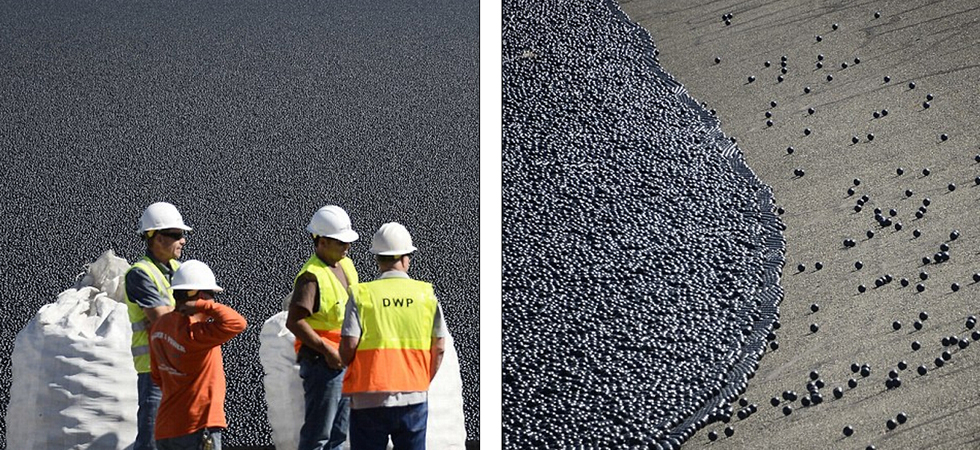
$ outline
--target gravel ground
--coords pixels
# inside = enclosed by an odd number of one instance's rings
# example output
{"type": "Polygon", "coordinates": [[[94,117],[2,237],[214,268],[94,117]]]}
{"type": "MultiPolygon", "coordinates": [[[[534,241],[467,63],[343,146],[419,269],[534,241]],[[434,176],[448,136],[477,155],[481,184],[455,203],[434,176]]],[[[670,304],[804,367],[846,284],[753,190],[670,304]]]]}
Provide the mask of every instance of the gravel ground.
{"type": "Polygon", "coordinates": [[[736,137],[750,167],[772,188],[784,222],[787,245],[777,350],[768,350],[742,398],[759,411],[746,418],[711,424],[693,436],[684,447],[733,449],[788,448],[964,449],[980,447],[980,410],[976,403],[980,374],[980,356],[970,316],[980,313],[976,300],[980,287],[975,281],[980,230],[975,211],[980,200],[977,127],[980,26],[980,12],[973,1],[751,1],[695,2],[636,0],[620,2],[623,11],[651,32],[664,67],[698,99],[717,112],[724,133],[736,137]],[[808,385],[824,402],[807,407],[808,385]],[[795,402],[783,399],[786,390],[797,394],[795,402]],[[947,245],[949,258],[934,259],[947,245]],[[863,365],[871,368],[867,378],[860,373],[863,365]],[[843,395],[838,400],[832,391],[839,386],[843,395]],[[902,384],[889,380],[892,370],[902,384]],[[785,56],[787,73],[780,73],[785,56]]]}
{"type": "Polygon", "coordinates": [[[372,233],[385,221],[400,221],[410,229],[420,250],[413,265],[413,276],[435,283],[461,358],[468,439],[479,440],[479,290],[477,257],[479,201],[478,104],[478,3],[437,1],[420,2],[367,1],[351,3],[231,1],[145,3],[81,1],[1,2],[0,9],[0,144],[5,159],[0,168],[0,280],[7,289],[0,296],[0,315],[6,320],[0,334],[0,414],[9,407],[10,354],[14,336],[41,306],[70,285],[83,266],[109,247],[132,262],[143,253],[135,229],[142,208],[159,199],[176,204],[194,230],[184,256],[209,262],[227,292],[223,299],[245,315],[252,326],[226,347],[230,446],[270,444],[257,354],[259,325],[278,310],[293,277],[311,250],[303,228],[316,208],[333,202],[348,210],[362,238],[350,250],[363,279],[373,279],[376,271],[367,251],[372,233]]]}

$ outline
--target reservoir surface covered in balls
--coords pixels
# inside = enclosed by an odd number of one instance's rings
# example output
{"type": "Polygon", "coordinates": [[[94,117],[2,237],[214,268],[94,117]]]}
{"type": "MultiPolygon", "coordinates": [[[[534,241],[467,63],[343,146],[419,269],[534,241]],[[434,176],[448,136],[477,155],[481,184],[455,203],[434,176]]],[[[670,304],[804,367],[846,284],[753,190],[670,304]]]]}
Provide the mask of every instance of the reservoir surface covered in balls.
{"type": "Polygon", "coordinates": [[[503,439],[505,448],[621,448],[654,446],[675,448],[734,401],[754,371],[776,317],[776,305],[783,295],[778,283],[784,245],[769,189],[744,165],[739,148],[718,129],[720,123],[659,66],[650,35],[624,17],[613,1],[561,2],[509,1],[504,4],[503,67],[503,307],[503,439]]]}
{"type": "MultiPolygon", "coordinates": [[[[0,100],[0,206],[5,216],[0,234],[0,257],[5,289],[0,300],[0,417],[10,410],[11,354],[15,336],[43,305],[71,286],[82,269],[109,248],[132,263],[146,252],[136,232],[141,211],[155,201],[175,204],[192,230],[180,258],[207,262],[225,291],[216,298],[246,316],[249,328],[222,347],[228,391],[225,406],[229,427],[223,437],[225,448],[266,448],[272,444],[259,357],[259,337],[263,322],[280,311],[297,272],[314,250],[305,227],[318,207],[333,203],[346,209],[360,238],[348,250],[363,282],[378,278],[377,266],[368,250],[374,233],[384,222],[399,221],[409,229],[419,250],[411,262],[410,276],[433,283],[460,358],[467,439],[479,440],[479,244],[479,3],[435,0],[409,4],[376,0],[336,3],[236,1],[146,3],[83,0],[40,4],[9,2],[0,7],[1,42],[0,100]]],[[[0,448],[30,448],[26,443],[5,443],[5,429],[0,429],[0,448]]]]}

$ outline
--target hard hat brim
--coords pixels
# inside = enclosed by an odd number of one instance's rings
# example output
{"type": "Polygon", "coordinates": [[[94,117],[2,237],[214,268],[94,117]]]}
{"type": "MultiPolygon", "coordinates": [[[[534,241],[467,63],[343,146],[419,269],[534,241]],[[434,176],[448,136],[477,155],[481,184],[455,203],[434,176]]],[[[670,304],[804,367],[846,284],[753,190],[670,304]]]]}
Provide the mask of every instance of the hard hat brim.
{"type": "Polygon", "coordinates": [[[217,285],[210,285],[196,284],[191,283],[187,284],[174,285],[170,288],[175,291],[180,290],[188,291],[195,290],[199,291],[203,290],[217,292],[221,292],[225,290],[217,285]]]}
{"type": "Polygon", "coordinates": [[[144,232],[161,230],[168,229],[180,229],[186,231],[193,231],[192,228],[185,225],[172,225],[174,226],[157,227],[153,227],[145,229],[140,230],[140,232],[144,232]]]}
{"type": "Polygon", "coordinates": [[[378,251],[372,247],[369,251],[373,254],[381,256],[390,256],[407,255],[416,251],[417,251],[417,248],[413,246],[409,246],[408,248],[404,249],[394,250],[378,251]]]}
{"type": "MultiPolygon", "coordinates": [[[[327,235],[320,235],[318,236],[326,237],[338,240],[345,243],[351,243],[357,241],[359,238],[359,234],[353,230],[349,229],[341,232],[327,235]]],[[[310,226],[306,230],[316,235],[314,231],[310,230],[310,226]]]]}

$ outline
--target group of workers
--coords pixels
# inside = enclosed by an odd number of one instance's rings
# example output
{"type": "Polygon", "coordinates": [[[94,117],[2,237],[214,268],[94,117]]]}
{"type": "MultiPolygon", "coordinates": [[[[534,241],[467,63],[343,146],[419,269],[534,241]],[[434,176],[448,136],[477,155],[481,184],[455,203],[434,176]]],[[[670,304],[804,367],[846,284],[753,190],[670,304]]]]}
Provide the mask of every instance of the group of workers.
{"type": "MultiPolygon", "coordinates": [[[[350,449],[386,449],[390,437],[395,449],[424,449],[428,413],[427,390],[441,363],[445,347],[446,326],[432,285],[407,276],[415,248],[407,228],[395,222],[385,223],[373,236],[370,252],[374,255],[381,275],[374,281],[362,283],[347,253],[359,236],[352,228],[348,213],[338,206],[328,205],[316,211],[306,229],[311,235],[314,251],[295,277],[285,326],[296,336],[295,347],[304,394],[305,415],[299,438],[299,450],[340,449],[349,438],[350,449]]],[[[138,433],[133,450],[221,450],[221,431],[227,427],[224,411],[225,379],[220,346],[246,329],[246,320],[236,310],[215,301],[215,294],[223,291],[208,264],[195,260],[179,263],[189,228],[175,206],[160,201],[147,207],[140,218],[140,234],[146,245],[146,255],[131,266],[125,277],[126,302],[133,332],[132,353],[138,376],[138,433]]]]}

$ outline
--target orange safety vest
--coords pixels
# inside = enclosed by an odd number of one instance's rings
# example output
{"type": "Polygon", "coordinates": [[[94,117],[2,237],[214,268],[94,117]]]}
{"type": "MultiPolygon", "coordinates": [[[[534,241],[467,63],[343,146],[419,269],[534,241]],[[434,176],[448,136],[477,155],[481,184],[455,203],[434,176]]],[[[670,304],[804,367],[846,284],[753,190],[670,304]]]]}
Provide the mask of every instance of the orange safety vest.
{"type": "MultiPolygon", "coordinates": [[[[294,286],[296,279],[308,272],[316,277],[319,290],[319,305],[316,312],[304,319],[319,336],[329,345],[338,350],[341,337],[341,330],[349,296],[347,290],[333,272],[330,267],[314,254],[308,260],[294,279],[294,286]]],[[[350,258],[345,257],[338,262],[347,278],[349,288],[358,285],[358,276],[354,265],[350,258]]],[[[301,341],[296,339],[294,343],[294,350],[298,352],[302,345],[301,341]]]]}
{"type": "Polygon", "coordinates": [[[360,321],[361,334],[355,355],[346,373],[343,386],[343,394],[373,392],[403,392],[428,391],[430,380],[432,331],[437,307],[437,301],[431,284],[406,278],[385,278],[358,285],[351,289],[360,321]]]}

